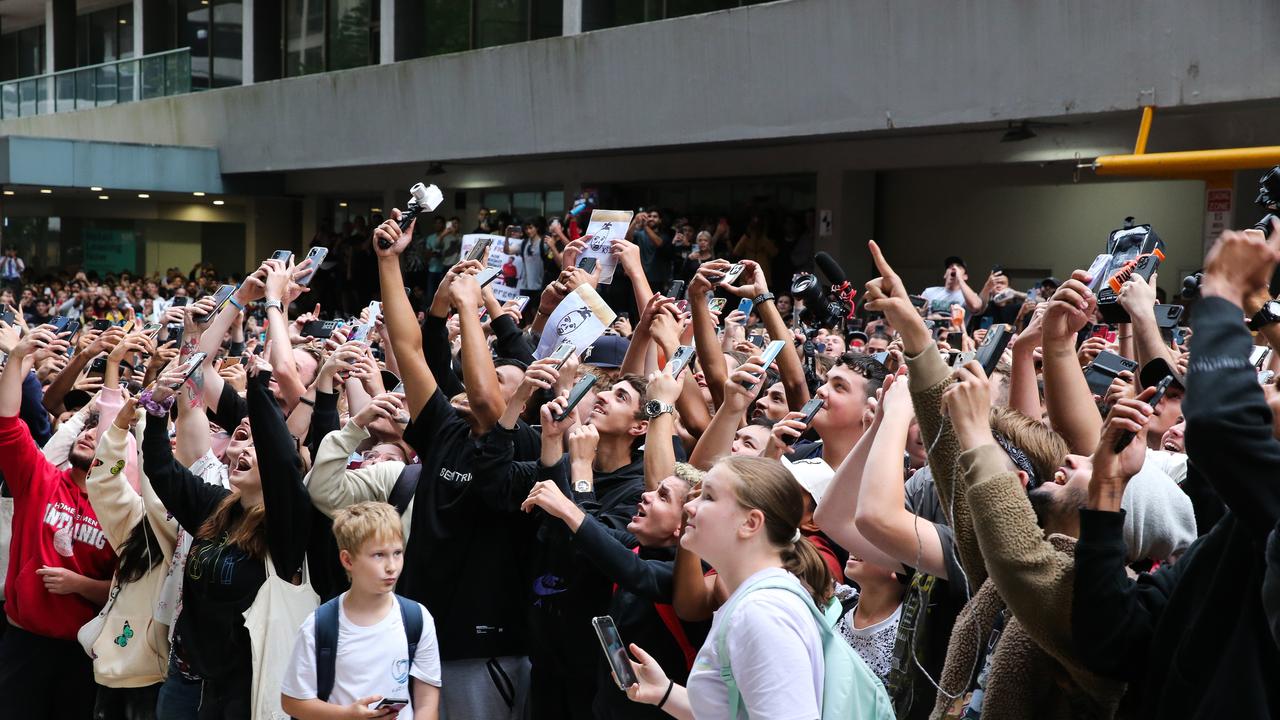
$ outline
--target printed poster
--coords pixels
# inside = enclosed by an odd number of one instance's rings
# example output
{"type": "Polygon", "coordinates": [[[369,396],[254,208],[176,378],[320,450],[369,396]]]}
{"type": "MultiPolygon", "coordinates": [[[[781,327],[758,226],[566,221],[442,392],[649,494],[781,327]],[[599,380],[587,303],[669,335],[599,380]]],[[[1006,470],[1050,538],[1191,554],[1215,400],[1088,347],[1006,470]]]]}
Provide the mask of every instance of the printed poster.
{"type": "Polygon", "coordinates": [[[619,259],[610,252],[611,242],[618,239],[627,240],[627,231],[634,215],[633,211],[598,210],[593,211],[587,228],[582,238],[587,244],[587,248],[581,257],[595,257],[600,273],[599,284],[610,284],[619,259]]]}
{"type": "Polygon", "coordinates": [[[549,317],[534,355],[535,359],[548,357],[564,337],[571,340],[575,347],[575,352],[579,354],[599,338],[616,318],[616,313],[606,304],[593,287],[585,284],[579,286],[565,297],[549,317]]]}

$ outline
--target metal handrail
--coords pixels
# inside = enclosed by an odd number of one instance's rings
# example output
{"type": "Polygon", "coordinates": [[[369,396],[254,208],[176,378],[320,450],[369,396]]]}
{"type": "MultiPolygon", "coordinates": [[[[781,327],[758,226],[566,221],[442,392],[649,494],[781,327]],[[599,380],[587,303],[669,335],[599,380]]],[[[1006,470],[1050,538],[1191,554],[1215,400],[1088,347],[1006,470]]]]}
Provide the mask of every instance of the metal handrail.
{"type": "Polygon", "coordinates": [[[133,58],[123,59],[0,82],[0,119],[6,119],[107,106],[121,103],[187,93],[191,91],[191,48],[186,47],[133,58]]]}

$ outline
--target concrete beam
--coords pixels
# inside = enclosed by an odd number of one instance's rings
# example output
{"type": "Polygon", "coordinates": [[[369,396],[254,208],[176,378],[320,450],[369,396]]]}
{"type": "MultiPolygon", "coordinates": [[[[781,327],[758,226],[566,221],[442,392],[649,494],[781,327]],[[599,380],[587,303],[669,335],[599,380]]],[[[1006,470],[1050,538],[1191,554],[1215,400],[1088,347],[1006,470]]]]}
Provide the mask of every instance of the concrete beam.
{"type": "MultiPolygon", "coordinates": [[[[253,172],[458,159],[508,157],[838,136],[1044,118],[1088,119],[1153,102],[1167,109],[1280,98],[1280,73],[1257,73],[1257,51],[1280,35],[1280,7],[1270,0],[1163,0],[1083,0],[1073,3],[1026,3],[1019,0],[940,4],[929,0],[790,0],[652,23],[258,85],[65,114],[0,122],[0,133],[205,145],[219,148],[225,171],[253,172]],[[682,96],[700,98],[696,107],[668,101],[671,77],[682,77],[682,96]],[[641,112],[617,105],[622,98],[654,98],[641,112]],[[577,123],[546,111],[547,107],[576,108],[577,123]],[[332,107],[364,107],[359,114],[309,112],[332,107]],[[763,52],[761,47],[787,48],[788,52],[763,52]]],[[[400,22],[418,3],[396,0],[397,44],[416,24],[400,22]]]]}

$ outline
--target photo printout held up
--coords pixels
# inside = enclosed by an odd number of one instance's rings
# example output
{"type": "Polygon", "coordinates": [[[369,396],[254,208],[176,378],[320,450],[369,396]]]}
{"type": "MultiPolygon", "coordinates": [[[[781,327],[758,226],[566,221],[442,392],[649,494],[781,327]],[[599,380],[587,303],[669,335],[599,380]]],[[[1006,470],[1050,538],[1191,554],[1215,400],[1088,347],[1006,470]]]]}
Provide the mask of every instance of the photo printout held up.
{"type": "Polygon", "coordinates": [[[588,247],[581,257],[594,257],[600,268],[599,284],[610,284],[619,260],[611,252],[611,241],[627,239],[627,231],[634,215],[633,211],[601,210],[597,209],[593,211],[586,231],[582,238],[588,247]]]}
{"type": "Polygon", "coordinates": [[[498,270],[498,277],[486,287],[491,288],[498,303],[504,303],[520,297],[518,289],[518,280],[524,276],[524,260],[521,254],[523,240],[518,238],[508,238],[502,235],[492,234],[467,234],[463,238],[459,257],[465,258],[478,241],[490,239],[488,255],[486,259],[486,267],[498,270]]]}
{"type": "Polygon", "coordinates": [[[579,354],[599,338],[616,318],[616,314],[590,285],[579,286],[565,297],[550,315],[534,355],[535,359],[546,358],[557,347],[562,339],[570,340],[579,354]]]}

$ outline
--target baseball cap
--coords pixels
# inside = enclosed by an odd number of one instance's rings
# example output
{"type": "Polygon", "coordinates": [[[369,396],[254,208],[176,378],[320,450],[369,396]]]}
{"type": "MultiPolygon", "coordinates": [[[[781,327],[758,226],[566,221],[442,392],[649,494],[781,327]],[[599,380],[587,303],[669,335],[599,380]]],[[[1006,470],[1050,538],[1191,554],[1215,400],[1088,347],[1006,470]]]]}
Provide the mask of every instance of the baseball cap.
{"type": "Polygon", "coordinates": [[[1173,376],[1174,384],[1185,390],[1186,386],[1186,378],[1174,368],[1163,358],[1156,358],[1147,362],[1141,369],[1139,375],[1139,380],[1142,388],[1155,387],[1165,376],[1173,376]]]}
{"type": "Polygon", "coordinates": [[[629,339],[614,335],[604,335],[599,338],[582,353],[582,363],[592,365],[597,367],[615,369],[621,367],[630,344],[629,339]]]}

